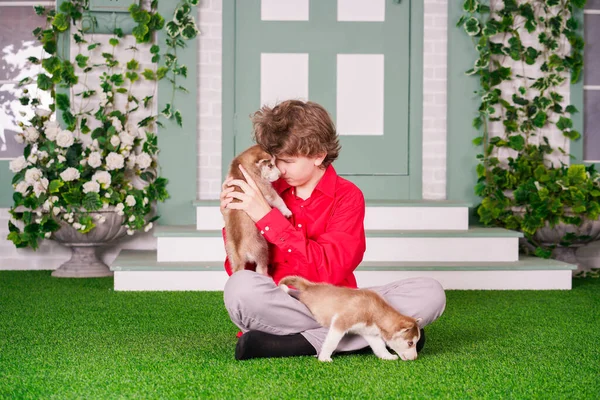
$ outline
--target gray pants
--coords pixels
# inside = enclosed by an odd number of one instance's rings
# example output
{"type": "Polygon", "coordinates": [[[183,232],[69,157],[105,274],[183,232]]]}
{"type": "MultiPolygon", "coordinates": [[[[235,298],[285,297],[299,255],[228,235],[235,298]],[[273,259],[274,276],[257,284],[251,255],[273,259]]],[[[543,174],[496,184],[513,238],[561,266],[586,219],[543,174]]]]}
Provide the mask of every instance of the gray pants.
{"type": "MultiPolygon", "coordinates": [[[[286,335],[300,333],[313,345],[318,354],[327,334],[328,330],[317,323],[311,313],[305,305],[279,288],[271,278],[249,270],[242,270],[232,275],[227,281],[224,291],[224,302],[233,323],[239,327],[241,331],[256,330],[278,335],[286,335]]],[[[369,288],[382,295],[400,313],[416,318],[422,318],[421,327],[428,325],[437,319],[444,311],[446,300],[443,288],[436,280],[429,278],[413,278],[393,282],[382,286],[369,288]]],[[[353,351],[368,347],[367,343],[362,337],[355,335],[346,335],[338,345],[337,351],[353,351]]]]}

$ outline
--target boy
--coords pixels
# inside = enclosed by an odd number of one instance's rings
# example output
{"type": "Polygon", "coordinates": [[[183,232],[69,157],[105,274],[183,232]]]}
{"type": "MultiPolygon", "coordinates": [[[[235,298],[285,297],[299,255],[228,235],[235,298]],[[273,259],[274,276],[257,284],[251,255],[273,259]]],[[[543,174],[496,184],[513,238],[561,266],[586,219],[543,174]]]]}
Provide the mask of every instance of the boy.
{"type": "MultiPolygon", "coordinates": [[[[293,214],[288,220],[277,210],[270,207],[250,177],[241,169],[247,181],[226,179],[221,195],[221,208],[245,210],[269,243],[270,264],[268,277],[249,270],[240,271],[230,277],[224,289],[224,302],[232,320],[244,333],[238,341],[234,357],[239,360],[262,357],[280,357],[318,354],[328,330],[319,325],[305,306],[275,285],[284,277],[290,275],[300,275],[312,281],[357,288],[353,272],[362,260],[366,246],[364,227],[365,203],[363,195],[359,188],[349,181],[338,176],[331,164],[338,157],[340,146],[334,125],[327,111],[317,103],[288,100],[272,108],[265,106],[253,115],[252,120],[256,142],[275,158],[282,177],[273,185],[293,214]],[[239,186],[244,192],[235,192],[233,186],[239,186]],[[233,198],[242,201],[232,203],[233,198]]],[[[377,292],[402,314],[421,319],[424,327],[442,315],[445,305],[445,294],[439,282],[428,278],[415,278],[395,282],[371,289],[377,292]]],[[[369,346],[361,336],[346,335],[338,346],[337,351],[355,351],[369,346]]],[[[424,345],[423,330],[417,351],[424,345]]],[[[231,276],[231,270],[227,259],[224,266],[231,276]]]]}

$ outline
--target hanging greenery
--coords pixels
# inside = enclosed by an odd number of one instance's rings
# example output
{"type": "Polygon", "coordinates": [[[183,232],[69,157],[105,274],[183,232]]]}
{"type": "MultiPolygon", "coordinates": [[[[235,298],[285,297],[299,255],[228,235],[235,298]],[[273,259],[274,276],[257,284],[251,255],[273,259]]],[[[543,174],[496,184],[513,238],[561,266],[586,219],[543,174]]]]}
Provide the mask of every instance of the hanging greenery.
{"type": "Polygon", "coordinates": [[[580,79],[583,66],[584,41],[578,31],[581,26],[574,13],[585,5],[585,0],[533,0],[529,1],[501,0],[483,3],[477,0],[466,0],[463,4],[464,14],[457,23],[472,39],[478,55],[473,67],[466,74],[478,77],[480,86],[477,93],[481,100],[473,125],[481,134],[472,141],[481,148],[477,169],[478,181],[474,192],[483,199],[477,210],[481,221],[486,224],[522,231],[537,256],[548,258],[557,245],[567,246],[574,239],[573,234],[566,234],[560,242],[549,246],[538,242],[534,236],[539,229],[561,223],[580,225],[584,219],[597,219],[600,214],[600,179],[593,166],[567,165],[568,154],[564,146],[552,145],[548,136],[554,131],[561,132],[565,142],[579,139],[582,134],[574,129],[571,115],[579,111],[572,105],[566,105],[560,88],[580,79]],[[493,132],[492,126],[500,126],[500,132],[493,132]]]}
{"type": "Polygon", "coordinates": [[[163,126],[159,118],[173,119],[182,126],[182,116],[173,103],[177,91],[188,91],[178,83],[179,77],[187,77],[187,67],[177,60],[177,49],[186,47],[186,41],[195,37],[199,32],[191,12],[199,0],[182,0],[168,23],[157,11],[158,0],[150,1],[148,9],[136,4],[129,8],[130,15],[137,25],[132,31],[137,44],[153,43],[157,32],[167,26],[168,37],[163,45],[154,42],[148,49],[154,67],[140,71],[139,48],[135,45],[124,50],[122,29],[117,26],[106,44],[102,44],[94,34],[95,25],[83,29],[82,18],[88,14],[87,0],[64,1],[58,10],[35,6],[35,13],[46,18],[46,26],[35,29],[33,33],[48,56],[42,59],[30,56],[29,61],[44,69],[37,76],[24,79],[18,85],[23,86],[35,82],[39,90],[49,92],[53,101],[48,110],[41,108],[40,96],[34,96],[25,89],[20,101],[24,105],[30,105],[36,110],[33,118],[19,123],[24,132],[16,136],[17,140],[26,143],[24,154],[9,164],[13,173],[14,203],[9,212],[21,227],[9,221],[9,239],[18,247],[37,248],[40,240],[52,237],[52,233],[60,229],[60,222],[66,222],[82,233],[88,233],[104,220],[93,211],[110,208],[123,216],[128,235],[143,229],[148,231],[158,216],[153,215],[153,203],[168,199],[167,180],[160,176],[157,162],[158,146],[155,125],[163,126]],[[166,78],[173,86],[171,101],[159,116],[152,112],[158,81],[166,78]],[[58,53],[59,37],[71,27],[71,38],[80,51],[73,60],[58,53]],[[137,99],[133,90],[140,81],[150,81],[153,86],[153,94],[137,99]],[[146,117],[135,124],[135,111],[145,111],[146,117]],[[99,77],[99,86],[92,86],[88,77],[92,75],[99,77]],[[120,54],[130,54],[123,59],[115,55],[118,47],[120,54]],[[53,117],[60,110],[61,124],[53,117]],[[167,51],[161,52],[162,45],[167,51]]]}

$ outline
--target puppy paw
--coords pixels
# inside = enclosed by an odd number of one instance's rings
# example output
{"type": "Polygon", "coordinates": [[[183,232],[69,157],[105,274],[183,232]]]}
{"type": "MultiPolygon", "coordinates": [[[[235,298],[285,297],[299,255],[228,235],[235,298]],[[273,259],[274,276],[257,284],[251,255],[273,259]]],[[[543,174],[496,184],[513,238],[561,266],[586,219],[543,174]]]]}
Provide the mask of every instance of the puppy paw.
{"type": "Polygon", "coordinates": [[[318,359],[319,361],[324,362],[331,362],[333,361],[331,357],[321,356],[319,356],[318,359]]]}
{"type": "Polygon", "coordinates": [[[398,356],[397,355],[389,354],[381,357],[380,358],[384,360],[397,360],[398,358],[398,356]]]}
{"type": "Polygon", "coordinates": [[[284,217],[288,218],[292,216],[292,212],[286,207],[285,207],[281,209],[280,210],[284,217]]]}

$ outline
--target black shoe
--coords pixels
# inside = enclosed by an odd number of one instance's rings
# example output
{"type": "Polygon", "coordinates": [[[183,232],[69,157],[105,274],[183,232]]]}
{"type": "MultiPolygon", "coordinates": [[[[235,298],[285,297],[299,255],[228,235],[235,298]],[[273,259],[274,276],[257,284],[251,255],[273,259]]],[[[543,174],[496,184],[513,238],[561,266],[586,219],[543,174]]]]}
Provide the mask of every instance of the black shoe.
{"type": "Polygon", "coordinates": [[[421,328],[420,331],[420,338],[416,345],[417,354],[418,353],[420,353],[423,348],[425,344],[425,333],[423,328],[421,328]]]}
{"type": "Polygon", "coordinates": [[[275,335],[259,331],[248,331],[240,337],[237,343],[235,351],[235,360],[243,360],[257,358],[286,357],[316,355],[316,350],[301,334],[285,335],[275,335]]]}

